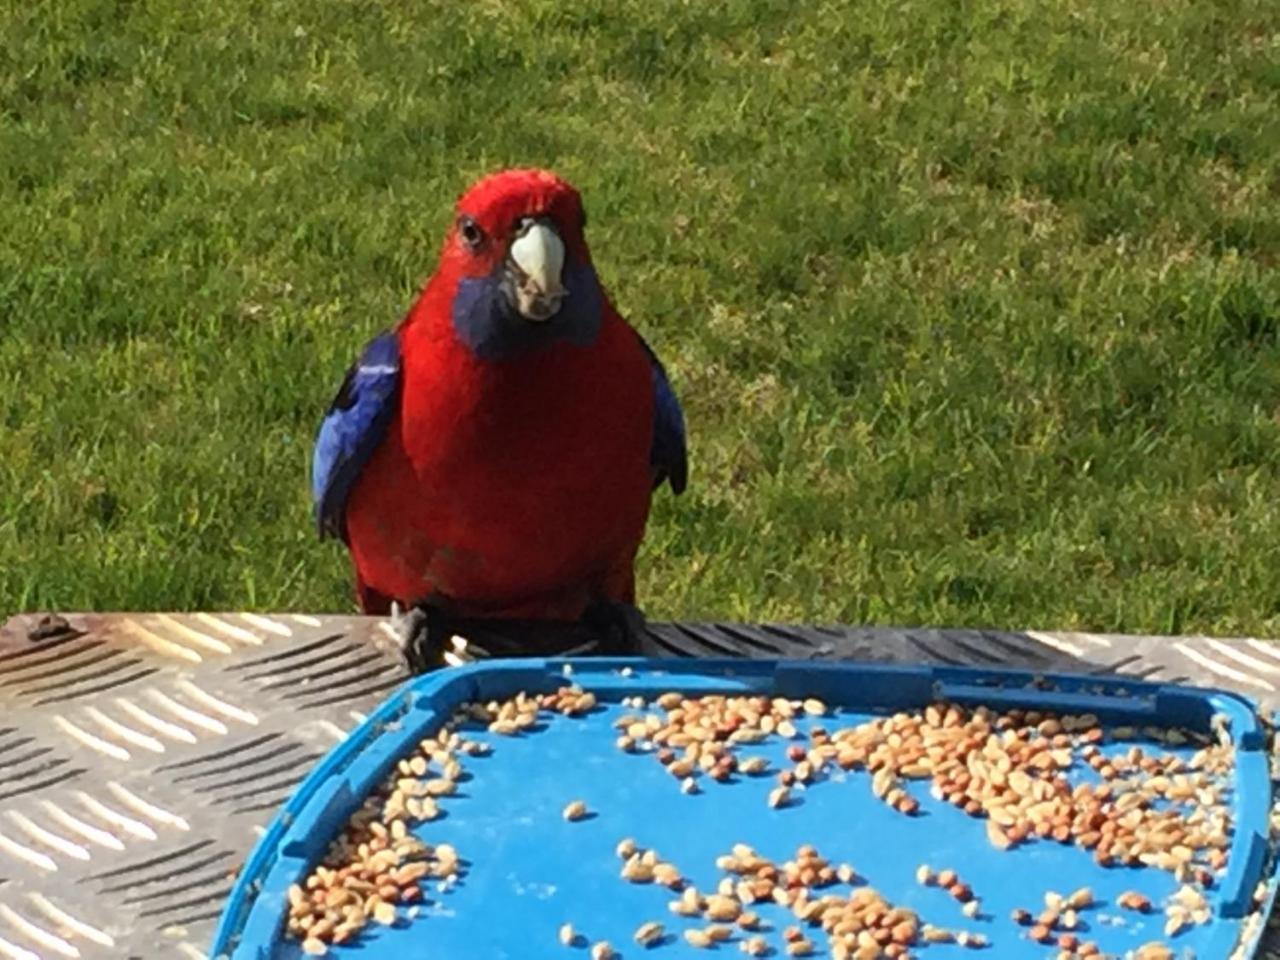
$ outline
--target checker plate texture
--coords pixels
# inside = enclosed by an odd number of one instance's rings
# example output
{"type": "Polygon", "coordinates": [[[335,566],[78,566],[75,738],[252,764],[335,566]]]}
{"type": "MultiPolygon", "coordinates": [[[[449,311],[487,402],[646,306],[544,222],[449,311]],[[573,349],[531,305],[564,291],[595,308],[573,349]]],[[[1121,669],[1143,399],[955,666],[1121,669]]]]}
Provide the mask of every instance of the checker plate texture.
{"type": "MultiPolygon", "coordinates": [[[[239,867],[272,815],[314,763],[406,676],[386,621],[375,618],[238,614],[70,614],[52,628],[35,616],[17,616],[0,629],[0,958],[201,958],[239,867]]],[[[918,662],[1096,673],[1224,687],[1252,696],[1269,712],[1280,708],[1280,646],[1257,640],[952,630],[714,624],[650,624],[644,654],[654,656],[730,656],[918,662]]],[[[1280,934],[1269,933],[1261,954],[1280,958],[1280,934]]]]}

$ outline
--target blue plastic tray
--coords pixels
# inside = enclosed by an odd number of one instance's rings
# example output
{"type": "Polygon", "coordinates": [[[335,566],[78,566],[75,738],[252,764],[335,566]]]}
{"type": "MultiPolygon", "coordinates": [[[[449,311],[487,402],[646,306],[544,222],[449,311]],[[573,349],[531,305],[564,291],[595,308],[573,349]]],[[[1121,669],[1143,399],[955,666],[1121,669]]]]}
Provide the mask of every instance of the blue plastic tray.
{"type": "MultiPolygon", "coordinates": [[[[495,744],[491,755],[465,761],[471,776],[458,796],[443,800],[444,817],[413,829],[427,843],[453,843],[468,866],[464,878],[447,893],[432,886],[417,918],[387,928],[371,924],[354,943],[330,948],[330,957],[381,960],[587,956],[557,943],[558,928],[569,921],[592,942],[606,939],[626,958],[648,953],[631,939],[640,923],[658,919],[674,937],[652,950],[656,957],[706,957],[679,937],[682,929],[699,924],[669,913],[670,890],[622,881],[615,846],[625,836],[670,858],[700,890],[712,890],[721,874],[714,859],[742,841],[779,864],[810,842],[834,863],[846,861],[893,903],[917,910],[926,923],[983,933],[990,945],[978,953],[955,944],[920,945],[913,952],[932,959],[1054,957],[1056,948],[1031,943],[1009,917],[1014,907],[1040,909],[1044,892],[1091,887],[1101,905],[1083,913],[1081,935],[1115,957],[1155,939],[1203,960],[1252,955],[1257,939],[1244,925],[1259,883],[1271,868],[1267,839],[1272,795],[1263,731],[1250,701],[1226,692],[1085,677],[952,668],[758,661],[587,660],[498,661],[424,676],[398,691],[320,763],[282,810],[252,853],[227,904],[212,949],[213,956],[247,960],[303,957],[299,943],[284,938],[288,886],[301,881],[352,812],[395,764],[466,701],[504,699],[519,691],[551,692],[570,681],[596,693],[602,708],[585,718],[553,717],[539,732],[512,739],[480,731],[467,736],[495,744]],[[841,772],[797,795],[795,804],[775,811],[765,803],[774,778],[740,778],[724,784],[701,777],[702,792],[687,796],[652,757],[622,753],[614,744],[622,697],[654,697],[669,690],[691,693],[763,693],[794,698],[818,697],[840,712],[819,722],[829,730],[936,701],[1096,714],[1105,725],[1170,726],[1208,733],[1214,715],[1224,715],[1237,750],[1233,800],[1235,828],[1227,872],[1209,893],[1214,919],[1166,939],[1161,903],[1179,887],[1171,873],[1155,869],[1102,869],[1080,848],[1035,840],[1002,852],[991,847],[983,822],[929,796],[927,782],[908,782],[923,815],[904,817],[874,798],[866,772],[841,772]],[[967,919],[947,893],[916,883],[920,863],[956,869],[983,902],[979,918],[967,919]],[[1114,900],[1124,890],[1140,890],[1158,906],[1147,916],[1116,908],[1114,900]],[[594,816],[571,824],[561,816],[566,803],[584,799],[594,816]]],[[[767,903],[758,909],[778,930],[794,922],[788,910],[767,903]]],[[[780,763],[786,744],[775,738],[749,749],[780,763]]],[[[824,956],[826,939],[818,930],[813,940],[824,956]]],[[[715,948],[739,955],[734,942],[715,948]]]]}

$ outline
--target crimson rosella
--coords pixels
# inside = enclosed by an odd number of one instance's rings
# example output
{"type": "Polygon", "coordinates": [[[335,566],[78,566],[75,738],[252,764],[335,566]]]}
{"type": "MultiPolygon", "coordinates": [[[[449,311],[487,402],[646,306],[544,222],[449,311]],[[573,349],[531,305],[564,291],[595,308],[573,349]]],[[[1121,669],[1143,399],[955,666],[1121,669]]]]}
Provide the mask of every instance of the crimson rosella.
{"type": "Polygon", "coordinates": [[[345,541],[353,560],[358,601],[366,613],[386,614],[399,605],[412,611],[401,623],[411,663],[423,664],[438,656],[451,618],[575,620],[619,630],[633,643],[636,624],[633,563],[647,524],[651,494],[666,480],[677,495],[686,487],[687,463],[684,416],[659,359],[612,306],[597,277],[584,236],[586,218],[578,191],[557,176],[541,170],[507,170],[479,181],[461,197],[436,270],[400,325],[372,340],[346,376],[320,427],[314,451],[312,491],[319,532],[345,541]]]}

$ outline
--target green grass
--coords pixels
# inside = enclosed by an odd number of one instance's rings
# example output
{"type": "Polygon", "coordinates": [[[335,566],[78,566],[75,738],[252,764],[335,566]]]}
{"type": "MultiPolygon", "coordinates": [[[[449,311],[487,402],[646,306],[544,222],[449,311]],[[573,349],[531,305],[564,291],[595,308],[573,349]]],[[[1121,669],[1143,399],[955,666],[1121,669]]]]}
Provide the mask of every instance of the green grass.
{"type": "Polygon", "coordinates": [[[313,537],[306,481],[313,430],[345,367],[368,336],[396,321],[431,269],[456,195],[478,174],[513,163],[553,166],[584,191],[597,264],[617,303],[667,359],[692,430],[692,487],[683,499],[659,496],[642,562],[642,601],[652,616],[1280,634],[1280,39],[1270,0],[990,0],[478,2],[35,0],[0,11],[0,609],[353,609],[345,554],[313,537]]]}

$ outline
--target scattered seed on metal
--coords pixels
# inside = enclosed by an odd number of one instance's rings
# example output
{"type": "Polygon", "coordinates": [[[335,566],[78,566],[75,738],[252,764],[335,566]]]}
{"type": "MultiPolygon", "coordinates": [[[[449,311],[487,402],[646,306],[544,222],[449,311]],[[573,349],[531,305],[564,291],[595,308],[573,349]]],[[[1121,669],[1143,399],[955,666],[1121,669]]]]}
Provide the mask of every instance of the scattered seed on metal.
{"type": "Polygon", "coordinates": [[[567,805],[563,811],[563,815],[564,819],[571,822],[581,820],[587,816],[588,810],[584,801],[580,800],[574,800],[567,805]]]}

